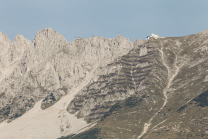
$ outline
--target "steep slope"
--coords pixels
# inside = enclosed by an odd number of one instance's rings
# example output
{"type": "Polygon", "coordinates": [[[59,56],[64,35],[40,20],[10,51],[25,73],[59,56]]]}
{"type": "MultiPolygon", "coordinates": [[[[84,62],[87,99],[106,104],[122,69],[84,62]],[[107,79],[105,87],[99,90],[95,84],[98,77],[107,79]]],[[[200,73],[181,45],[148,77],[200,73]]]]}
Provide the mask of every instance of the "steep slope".
{"type": "Polygon", "coordinates": [[[45,29],[38,32],[32,43],[19,34],[12,43],[10,42],[5,34],[1,34],[2,47],[12,47],[4,50],[6,52],[0,56],[10,55],[11,51],[15,53],[19,52],[15,61],[11,61],[11,65],[7,63],[8,58],[4,57],[5,61],[1,62],[1,73],[5,76],[1,76],[0,89],[0,121],[5,121],[1,125],[1,133],[6,138],[11,138],[27,136],[32,136],[32,138],[44,138],[51,137],[55,138],[78,130],[87,125],[85,121],[81,120],[81,124],[75,123],[71,119],[76,119],[74,116],[64,111],[65,107],[62,105],[67,105],[76,93],[78,89],[82,89],[82,85],[86,83],[85,81],[92,82],[97,79],[93,76],[97,74],[98,69],[105,66],[119,57],[129,52],[134,47],[132,42],[125,38],[119,36],[114,39],[108,39],[101,37],[95,37],[87,39],[78,39],[70,43],[67,43],[63,36],[51,29],[45,29]],[[48,131],[49,125],[55,127],[50,129],[54,132],[54,137],[49,135],[51,133],[48,131]],[[42,127],[42,133],[40,137],[35,134],[41,130],[37,128],[42,127]],[[60,119],[64,120],[69,119],[68,125],[63,121],[57,124],[60,119]],[[41,118],[47,121],[42,123],[36,121],[34,118],[41,120],[41,118]],[[11,130],[16,131],[13,135],[8,134],[11,130]],[[16,52],[14,47],[22,48],[16,52]],[[27,125],[28,131],[21,130],[26,128],[27,125]],[[10,124],[5,124],[6,121],[10,124]],[[60,109],[61,113],[58,113],[60,109]],[[49,112],[51,116],[48,116],[49,112]],[[28,124],[22,124],[23,122],[28,124]]]}
{"type": "Polygon", "coordinates": [[[159,115],[159,119],[164,122],[157,126],[155,126],[153,130],[147,134],[146,138],[167,138],[167,134],[171,138],[176,138],[180,137],[187,138],[207,138],[207,126],[205,121],[201,123],[203,119],[204,119],[208,116],[206,112],[207,107],[205,106],[202,108],[194,104],[194,98],[195,98],[205,91],[208,90],[207,85],[206,76],[207,78],[207,65],[208,61],[207,48],[208,44],[207,35],[207,30],[202,32],[195,35],[184,37],[180,39],[182,49],[178,57],[179,61],[177,66],[183,65],[180,71],[173,81],[171,85],[167,91],[168,95],[168,102],[165,108],[161,111],[159,115]],[[190,102],[193,103],[189,109],[185,113],[184,111],[180,112],[180,108],[187,104],[190,106],[190,102]],[[166,130],[165,134],[158,134],[162,131],[166,130]]]}
{"type": "Polygon", "coordinates": [[[89,125],[82,119],[78,119],[66,112],[66,109],[67,105],[70,101],[76,94],[79,90],[89,83],[96,69],[94,69],[83,82],[83,84],[81,84],[77,87],[73,88],[69,94],[59,100],[56,104],[49,108],[44,110],[41,109],[41,104],[42,100],[36,103],[34,107],[24,115],[16,120],[11,122],[12,123],[3,123],[0,127],[0,132],[1,138],[7,139],[20,138],[31,138],[38,139],[36,138],[43,139],[41,138],[50,139],[54,139],[67,134],[81,130],[81,129],[86,127],[89,125]]]}
{"type": "MultiPolygon", "coordinates": [[[[0,69],[2,74],[1,73],[0,82],[0,109],[4,108],[2,107],[7,107],[8,110],[11,107],[7,105],[11,104],[11,106],[14,100],[15,102],[15,98],[17,94],[17,93],[21,91],[18,80],[27,70],[26,62],[28,64],[27,65],[32,67],[35,62],[36,62],[36,58],[34,52],[30,47],[32,46],[32,43],[21,35],[17,35],[14,40],[13,42],[10,42],[6,35],[4,34],[0,41],[5,51],[1,53],[0,57],[1,61],[0,69]],[[32,56],[32,58],[28,57],[32,56]]],[[[1,122],[2,120],[2,113],[1,112],[0,120],[1,122]]],[[[3,116],[3,117],[7,117],[8,113],[8,112],[3,116]]]]}
{"type": "MultiPolygon", "coordinates": [[[[4,56],[5,60],[10,60],[16,59],[14,63],[9,64],[10,62],[5,61],[8,65],[6,66],[5,73],[0,83],[1,89],[0,93],[1,95],[0,102],[2,103],[1,108],[3,108],[5,112],[1,112],[1,114],[0,121],[4,120],[8,118],[9,118],[8,122],[9,121],[18,117],[25,113],[28,110],[32,107],[33,107],[34,103],[39,100],[47,94],[43,87],[38,83],[40,83],[40,79],[36,76],[34,75],[41,74],[40,70],[43,70],[45,67],[44,63],[40,63],[39,57],[38,55],[35,51],[33,44],[22,36],[21,35],[17,35],[14,40],[13,42],[10,42],[11,46],[5,54],[6,56],[4,56]],[[5,57],[7,56],[12,56],[11,58],[5,57]]],[[[40,78],[43,79],[44,77],[40,78]]],[[[4,40],[1,41],[4,42],[4,40]]],[[[57,40],[52,40],[55,41],[57,40]]]]}
{"type": "Polygon", "coordinates": [[[71,114],[76,113],[78,118],[83,117],[89,122],[99,120],[104,118],[104,121],[100,123],[102,129],[100,137],[105,138],[132,138],[128,136],[130,135],[134,137],[134,138],[139,135],[139,131],[143,129],[144,122],[148,120],[152,116],[163,106],[163,94],[161,93],[167,84],[166,83],[167,80],[166,77],[168,73],[166,68],[163,64],[163,61],[160,56],[160,52],[154,47],[150,47],[152,42],[149,41],[142,45],[137,46],[127,54],[121,57],[112,63],[100,70],[101,71],[98,75],[98,80],[87,86],[81,91],[78,94],[73,101],[72,101],[67,109],[71,114]],[[114,104],[119,103],[123,103],[126,99],[131,97],[136,98],[135,104],[139,105],[136,109],[133,107],[128,107],[121,109],[123,111],[118,113],[118,117],[114,118],[111,124],[106,127],[105,125],[106,119],[102,116],[107,113],[114,104]],[[126,132],[120,134],[121,129],[122,130],[131,131],[127,135],[126,132]],[[126,115],[130,115],[129,117],[126,115]]]}
{"type": "Polygon", "coordinates": [[[102,75],[99,76],[97,81],[90,84],[78,94],[68,107],[68,111],[71,113],[77,113],[77,117],[81,117],[85,118],[89,121],[96,121],[99,123],[96,127],[101,128],[101,130],[97,137],[104,138],[118,138],[133,139],[137,138],[156,139],[168,138],[172,139],[181,138],[207,138],[208,134],[206,121],[207,117],[207,103],[206,94],[201,96],[200,94],[207,90],[207,65],[208,61],[207,48],[208,44],[207,35],[208,30],[203,31],[203,32],[193,35],[182,37],[161,38],[157,39],[151,38],[141,46],[137,47],[128,53],[102,69],[102,75]]]}
{"type": "Polygon", "coordinates": [[[146,94],[140,90],[142,90],[146,87],[144,82],[152,70],[152,66],[154,54],[152,53],[151,49],[147,50],[148,48],[139,46],[141,47],[139,49],[135,49],[131,51],[126,55],[118,59],[114,62],[99,70],[98,79],[84,88],[83,89],[70,104],[68,108],[68,112],[75,113],[79,111],[78,117],[87,117],[89,121],[96,119],[100,119],[103,114],[109,110],[112,105],[123,100],[124,100],[132,95],[141,91],[140,95],[146,94]]]}

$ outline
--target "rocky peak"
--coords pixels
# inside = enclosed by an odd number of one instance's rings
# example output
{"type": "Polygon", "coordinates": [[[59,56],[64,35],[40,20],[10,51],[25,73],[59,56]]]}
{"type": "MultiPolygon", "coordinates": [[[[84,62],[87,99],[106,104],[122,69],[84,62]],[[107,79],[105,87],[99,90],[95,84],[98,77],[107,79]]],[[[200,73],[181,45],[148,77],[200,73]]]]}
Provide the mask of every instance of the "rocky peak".
{"type": "Polygon", "coordinates": [[[32,42],[31,41],[27,39],[23,36],[21,34],[17,34],[14,39],[13,43],[16,45],[18,46],[16,47],[20,47],[25,48],[32,45],[32,42]]]}
{"type": "Polygon", "coordinates": [[[11,68],[10,66],[15,64],[13,63],[16,63],[20,60],[25,50],[28,46],[32,44],[30,41],[21,35],[19,34],[15,37],[13,42],[11,42],[6,34],[4,34],[0,33],[0,50],[1,48],[0,57],[0,67],[1,69],[6,71],[6,68],[11,68]]]}
{"type": "Polygon", "coordinates": [[[6,52],[9,47],[10,43],[11,43],[7,35],[0,32],[0,48],[1,52],[0,50],[0,56],[4,53],[6,52]]]}
{"type": "Polygon", "coordinates": [[[30,40],[26,39],[23,35],[19,34],[18,33],[15,37],[13,42],[17,41],[21,41],[22,42],[26,40],[27,41],[32,42],[30,40]]]}
{"type": "Polygon", "coordinates": [[[67,42],[63,35],[60,34],[54,30],[50,28],[45,28],[47,29],[44,29],[40,31],[38,31],[33,41],[33,42],[35,45],[35,46],[44,41],[50,42],[50,40],[53,45],[53,43],[56,44],[60,42],[67,43],[67,42]]]}
{"type": "Polygon", "coordinates": [[[8,38],[7,34],[0,32],[0,39],[1,41],[5,40],[9,42],[10,42],[9,38],[8,38]]]}
{"type": "Polygon", "coordinates": [[[39,61],[43,61],[47,59],[51,56],[59,51],[63,46],[67,44],[67,40],[62,35],[50,28],[47,28],[40,31],[38,31],[33,41],[33,46],[34,44],[35,51],[39,59],[39,61]]]}
{"type": "Polygon", "coordinates": [[[103,66],[113,61],[117,58],[129,52],[129,50],[133,49],[133,43],[127,38],[120,36],[117,37],[112,39],[108,39],[103,37],[97,36],[94,37],[85,39],[77,39],[71,43],[67,46],[70,50],[71,51],[75,50],[79,58],[80,63],[88,63],[90,66],[91,64],[95,66],[95,65],[100,64],[103,66]]]}

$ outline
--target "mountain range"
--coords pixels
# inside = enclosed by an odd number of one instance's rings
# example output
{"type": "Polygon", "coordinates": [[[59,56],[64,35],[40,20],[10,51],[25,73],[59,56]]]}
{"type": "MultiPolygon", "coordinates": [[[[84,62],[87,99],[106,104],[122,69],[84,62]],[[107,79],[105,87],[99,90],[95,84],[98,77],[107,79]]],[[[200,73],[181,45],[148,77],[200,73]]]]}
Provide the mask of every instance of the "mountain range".
{"type": "Polygon", "coordinates": [[[63,36],[52,29],[47,28],[37,32],[32,42],[21,35],[17,35],[13,41],[10,41],[6,34],[0,33],[0,139],[55,139],[60,138],[71,139],[92,138],[133,139],[204,139],[208,138],[208,106],[208,29],[199,33],[181,37],[160,37],[156,35],[150,36],[147,41],[138,39],[134,42],[119,35],[115,38],[109,39],[103,37],[95,36],[91,38],[79,38],[69,43],[63,36]]]}

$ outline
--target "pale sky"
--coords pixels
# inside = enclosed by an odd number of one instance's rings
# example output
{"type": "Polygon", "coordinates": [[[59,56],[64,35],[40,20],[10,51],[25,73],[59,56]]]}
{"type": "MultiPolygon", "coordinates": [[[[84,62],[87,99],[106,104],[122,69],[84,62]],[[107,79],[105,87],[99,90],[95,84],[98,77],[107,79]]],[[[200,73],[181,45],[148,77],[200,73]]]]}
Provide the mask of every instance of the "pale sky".
{"type": "Polygon", "coordinates": [[[153,32],[160,36],[167,37],[183,36],[197,33],[208,28],[208,0],[0,0],[0,32],[7,34],[12,41],[17,34],[21,34],[26,38],[32,41],[38,31],[47,28],[52,28],[64,36],[68,42],[74,41],[75,37],[89,38],[93,36],[102,36],[108,38],[114,38],[120,34],[120,35],[130,39],[133,43],[137,38],[144,39],[153,32]]]}

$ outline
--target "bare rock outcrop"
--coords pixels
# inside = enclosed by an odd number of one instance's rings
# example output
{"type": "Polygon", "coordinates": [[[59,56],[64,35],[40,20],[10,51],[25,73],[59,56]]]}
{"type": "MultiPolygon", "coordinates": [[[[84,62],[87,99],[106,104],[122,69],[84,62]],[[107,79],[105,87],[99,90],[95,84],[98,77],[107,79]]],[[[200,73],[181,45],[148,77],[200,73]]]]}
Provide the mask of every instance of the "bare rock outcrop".
{"type": "Polygon", "coordinates": [[[32,43],[33,43],[34,47],[38,60],[40,63],[46,61],[58,52],[59,52],[61,48],[68,43],[66,39],[60,34],[54,30],[50,28],[47,28],[40,31],[38,31],[32,43]]]}
{"type": "Polygon", "coordinates": [[[69,44],[63,36],[52,29],[48,28],[43,30],[38,31],[32,43],[21,35],[16,36],[13,42],[9,40],[6,34],[0,34],[2,51],[0,56],[1,58],[0,65],[0,101],[1,117],[0,121],[10,118],[10,121],[32,108],[34,103],[41,99],[44,99],[42,103],[42,109],[45,109],[51,106],[63,96],[67,94],[71,89],[79,85],[88,75],[91,71],[99,67],[103,67],[112,62],[119,57],[129,52],[134,47],[132,42],[125,38],[120,36],[113,39],[108,39],[101,37],[96,37],[85,39],[78,38],[69,44]],[[31,100],[35,101],[28,106],[26,102],[31,100]],[[20,109],[22,110],[21,114],[17,113],[20,109]],[[18,98],[24,98],[23,102],[18,98]],[[22,106],[20,107],[14,107],[16,106],[22,106]],[[6,109],[6,115],[4,114],[6,109]]]}

